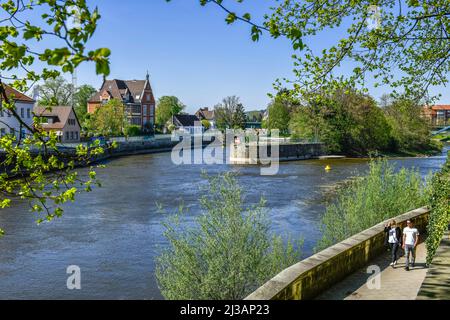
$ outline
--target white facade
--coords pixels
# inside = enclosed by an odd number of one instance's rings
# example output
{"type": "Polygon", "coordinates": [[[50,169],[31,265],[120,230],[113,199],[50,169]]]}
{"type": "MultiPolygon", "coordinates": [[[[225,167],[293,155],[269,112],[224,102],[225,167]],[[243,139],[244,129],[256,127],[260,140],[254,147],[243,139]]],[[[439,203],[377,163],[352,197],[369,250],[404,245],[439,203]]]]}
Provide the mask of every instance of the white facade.
{"type": "MultiPolygon", "coordinates": [[[[12,115],[10,111],[6,110],[0,109],[0,135],[3,136],[7,134],[13,134],[19,139],[21,135],[23,139],[25,137],[30,133],[26,128],[22,126],[16,118],[12,115]]],[[[16,101],[15,104],[17,114],[18,114],[25,124],[26,123],[29,127],[33,127],[33,110],[34,102],[16,101]]]]}

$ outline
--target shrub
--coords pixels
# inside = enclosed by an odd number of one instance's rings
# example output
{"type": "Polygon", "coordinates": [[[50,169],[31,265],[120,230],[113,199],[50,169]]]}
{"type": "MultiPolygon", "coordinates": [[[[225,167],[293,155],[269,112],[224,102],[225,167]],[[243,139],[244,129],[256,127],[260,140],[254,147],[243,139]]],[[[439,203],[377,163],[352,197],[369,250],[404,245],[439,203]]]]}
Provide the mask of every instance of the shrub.
{"type": "Polygon", "coordinates": [[[125,131],[125,135],[131,137],[138,136],[142,134],[142,131],[140,126],[136,125],[130,125],[126,127],[125,131]]]}
{"type": "Polygon", "coordinates": [[[450,193],[450,152],[448,155],[447,161],[442,170],[433,177],[431,184],[431,191],[429,197],[429,206],[431,210],[429,222],[427,228],[427,237],[426,241],[427,253],[427,263],[430,264],[434,257],[439,246],[444,233],[449,224],[450,218],[450,205],[449,201],[450,193]]]}
{"type": "Polygon", "coordinates": [[[334,202],[329,204],[321,221],[321,229],[324,237],[319,241],[317,249],[323,249],[388,219],[409,211],[426,205],[426,198],[427,190],[426,183],[421,177],[417,170],[403,168],[396,173],[394,166],[383,159],[370,161],[368,175],[355,179],[338,191],[337,198],[334,202]]]}
{"type": "Polygon", "coordinates": [[[297,262],[301,255],[290,242],[285,246],[280,237],[270,235],[264,200],[259,205],[244,208],[242,190],[231,173],[213,177],[207,177],[208,183],[204,195],[200,200],[204,213],[196,219],[196,227],[181,227],[178,214],[165,225],[166,229],[165,234],[170,243],[170,247],[157,259],[156,275],[161,292],[166,299],[208,299],[217,300],[230,299],[234,300],[243,298],[283,269],[297,262]]]}

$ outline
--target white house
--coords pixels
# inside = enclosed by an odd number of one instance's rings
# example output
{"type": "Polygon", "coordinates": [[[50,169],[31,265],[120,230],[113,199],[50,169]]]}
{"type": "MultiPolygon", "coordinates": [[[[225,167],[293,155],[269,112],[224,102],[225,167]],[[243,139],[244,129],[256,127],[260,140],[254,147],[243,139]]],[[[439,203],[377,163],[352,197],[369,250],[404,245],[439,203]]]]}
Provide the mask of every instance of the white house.
{"type": "MultiPolygon", "coordinates": [[[[23,122],[31,128],[33,125],[33,108],[35,101],[31,98],[23,94],[11,87],[5,84],[2,84],[5,90],[4,90],[9,101],[15,101],[15,106],[16,112],[20,117],[23,122]]],[[[7,134],[14,134],[18,138],[26,136],[29,132],[12,114],[9,110],[5,110],[2,105],[4,98],[3,94],[0,94],[0,135],[3,136],[7,134]]]]}

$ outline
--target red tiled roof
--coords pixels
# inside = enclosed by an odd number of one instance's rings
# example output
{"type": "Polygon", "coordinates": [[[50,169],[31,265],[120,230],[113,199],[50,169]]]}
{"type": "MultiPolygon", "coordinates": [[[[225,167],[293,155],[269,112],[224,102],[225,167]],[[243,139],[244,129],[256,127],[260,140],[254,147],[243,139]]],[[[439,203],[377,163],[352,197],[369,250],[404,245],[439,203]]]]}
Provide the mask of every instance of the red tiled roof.
{"type": "Polygon", "coordinates": [[[439,110],[449,110],[450,112],[450,105],[434,105],[436,106],[431,106],[431,109],[436,111],[439,110]]]}
{"type": "MultiPolygon", "coordinates": [[[[36,102],[31,98],[13,88],[8,85],[3,83],[4,84],[2,84],[8,97],[8,98],[12,98],[16,101],[32,103],[36,102]]],[[[2,98],[1,96],[0,99],[2,98]]]]}

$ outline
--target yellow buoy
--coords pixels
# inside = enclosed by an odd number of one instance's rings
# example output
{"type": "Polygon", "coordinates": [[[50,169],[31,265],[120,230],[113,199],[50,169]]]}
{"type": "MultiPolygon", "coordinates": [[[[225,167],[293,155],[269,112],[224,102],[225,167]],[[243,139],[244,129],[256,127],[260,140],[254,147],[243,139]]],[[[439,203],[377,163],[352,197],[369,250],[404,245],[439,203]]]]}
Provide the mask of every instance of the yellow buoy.
{"type": "Polygon", "coordinates": [[[325,168],[326,171],[331,171],[331,168],[328,164],[325,168]]]}

